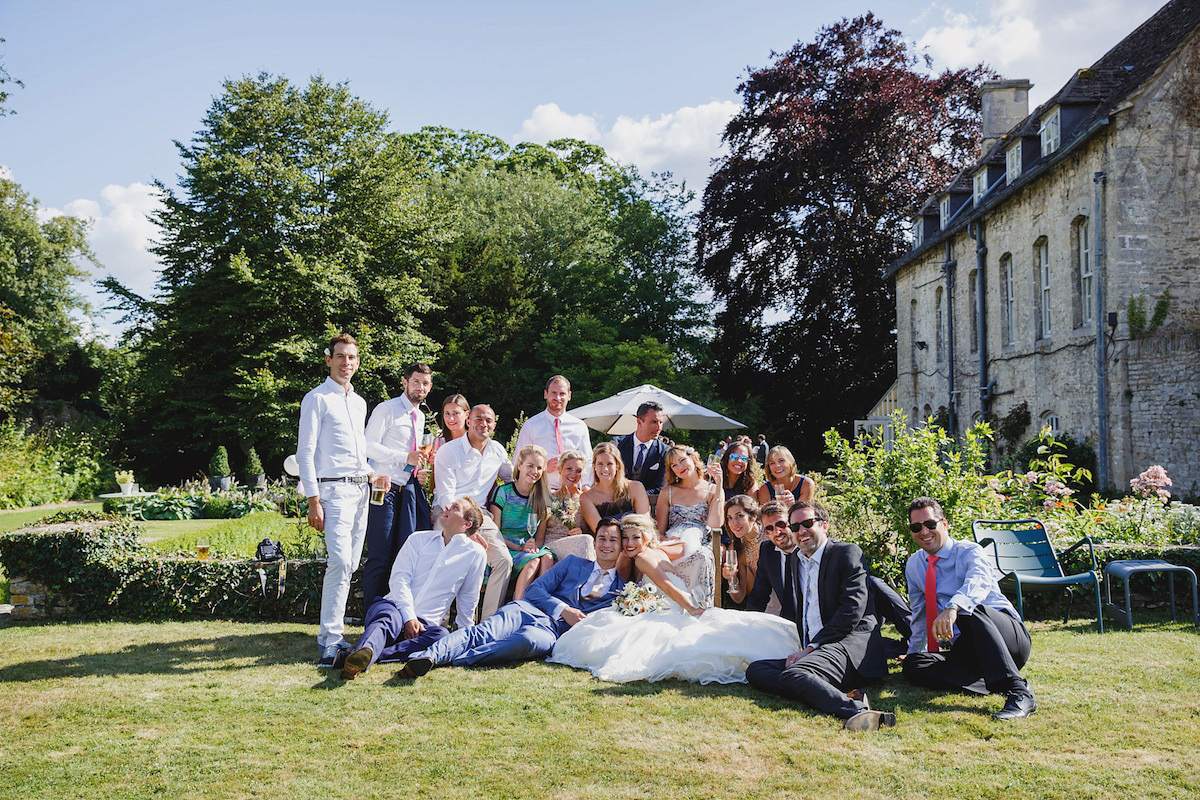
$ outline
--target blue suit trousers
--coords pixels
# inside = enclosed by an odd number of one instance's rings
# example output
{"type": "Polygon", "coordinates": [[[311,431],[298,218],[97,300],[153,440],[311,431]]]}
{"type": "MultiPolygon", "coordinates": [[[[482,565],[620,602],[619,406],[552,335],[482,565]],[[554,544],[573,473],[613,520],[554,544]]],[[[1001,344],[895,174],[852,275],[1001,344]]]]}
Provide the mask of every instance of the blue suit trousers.
{"type": "Polygon", "coordinates": [[[552,651],[558,635],[553,621],[537,608],[524,601],[514,601],[500,608],[498,612],[477,625],[462,628],[440,639],[420,655],[432,659],[435,665],[472,666],[484,666],[545,657],[552,651]]]}

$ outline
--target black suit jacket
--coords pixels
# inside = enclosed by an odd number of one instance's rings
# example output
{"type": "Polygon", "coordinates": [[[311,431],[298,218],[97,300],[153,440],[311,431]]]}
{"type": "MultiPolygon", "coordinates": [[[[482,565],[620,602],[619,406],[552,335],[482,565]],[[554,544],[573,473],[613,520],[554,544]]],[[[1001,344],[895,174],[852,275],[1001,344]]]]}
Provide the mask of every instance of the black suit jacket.
{"type": "MultiPolygon", "coordinates": [[[[821,646],[839,643],[846,649],[851,665],[865,678],[881,678],[887,674],[879,628],[869,584],[869,576],[861,550],[857,545],[829,540],[826,545],[817,577],[818,603],[823,627],[810,644],[821,646]]],[[[773,587],[783,606],[783,616],[796,622],[803,635],[797,606],[783,589],[781,568],[782,554],[767,541],[762,547],[754,587],[747,602],[747,610],[762,610],[773,587]],[[765,588],[760,592],[760,582],[765,588]]],[[[802,587],[797,579],[797,595],[799,607],[803,607],[802,587]]]]}
{"type": "Polygon", "coordinates": [[[665,470],[664,460],[668,447],[661,439],[657,438],[649,443],[641,469],[634,473],[636,435],[632,433],[616,437],[612,440],[617,446],[625,466],[626,479],[640,481],[648,492],[660,491],[663,485],[665,470]]]}

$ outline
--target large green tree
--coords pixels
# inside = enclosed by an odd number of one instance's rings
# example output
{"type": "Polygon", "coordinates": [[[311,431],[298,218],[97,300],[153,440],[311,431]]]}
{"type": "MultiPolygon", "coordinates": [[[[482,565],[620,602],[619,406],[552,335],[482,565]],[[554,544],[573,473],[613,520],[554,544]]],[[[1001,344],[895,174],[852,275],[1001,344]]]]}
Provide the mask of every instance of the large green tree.
{"type": "Polygon", "coordinates": [[[78,343],[80,329],[78,320],[87,316],[88,308],[75,288],[78,280],[90,274],[81,265],[96,262],[87,244],[87,222],[81,219],[59,215],[39,223],[37,203],[15,182],[0,178],[0,354],[5,355],[6,373],[0,384],[0,416],[29,412],[31,401],[71,399],[77,388],[74,384],[84,346],[78,343]]]}
{"type": "Polygon", "coordinates": [[[432,199],[452,210],[456,237],[422,279],[438,308],[424,317],[425,330],[445,346],[438,363],[439,386],[494,405],[507,424],[521,411],[532,413],[541,408],[545,377],[559,371],[572,379],[576,405],[643,381],[672,386],[697,359],[699,326],[706,321],[694,300],[695,284],[690,265],[690,221],[684,209],[690,196],[666,178],[645,179],[631,167],[614,164],[600,147],[575,140],[557,140],[545,146],[525,143],[514,147],[486,134],[429,128],[405,137],[410,149],[418,155],[432,199]]]}
{"type": "Polygon", "coordinates": [[[799,446],[801,461],[819,457],[821,432],[864,415],[895,378],[893,293],[882,272],[907,246],[907,217],[930,193],[943,185],[976,154],[979,127],[978,84],[989,73],[982,68],[934,73],[903,36],[870,14],[823,28],[813,42],[797,44],[766,67],[752,70],[738,89],[744,104],[723,133],[728,152],[719,162],[705,189],[699,228],[699,270],[723,305],[714,346],[720,370],[719,389],[730,400],[758,396],[771,438],[799,446]]]}
{"type": "Polygon", "coordinates": [[[322,340],[336,330],[356,335],[364,356],[359,391],[379,399],[395,386],[406,361],[431,358],[438,348],[416,321],[432,307],[416,276],[444,235],[426,195],[415,187],[410,155],[399,138],[386,130],[387,116],[354,96],[344,84],[332,85],[317,77],[301,88],[282,78],[264,74],[225,82],[191,143],[176,142],[183,165],[178,190],[156,183],[164,208],[154,216],[161,236],[153,251],[164,264],[154,298],[140,298],[111,279],[107,285],[128,312],[138,351],[127,440],[162,481],[196,472],[216,444],[237,441],[277,460],[294,447],[296,409],[304,393],[323,378],[322,340]]]}

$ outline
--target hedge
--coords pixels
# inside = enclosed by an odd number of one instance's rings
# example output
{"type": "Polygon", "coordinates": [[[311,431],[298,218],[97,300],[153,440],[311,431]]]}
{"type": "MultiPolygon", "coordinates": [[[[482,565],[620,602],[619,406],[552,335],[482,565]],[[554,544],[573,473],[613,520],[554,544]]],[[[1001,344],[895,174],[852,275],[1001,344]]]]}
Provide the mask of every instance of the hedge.
{"type": "MultiPolygon", "coordinates": [[[[138,542],[139,527],[126,519],[89,512],[70,512],[41,520],[34,529],[16,531],[0,537],[0,563],[10,578],[19,577],[46,586],[47,608],[65,604],[71,617],[90,619],[160,619],[317,620],[326,561],[322,560],[296,560],[268,563],[245,560],[200,560],[182,557],[161,557],[138,542]]],[[[346,614],[362,617],[360,575],[353,576],[346,614]]]]}

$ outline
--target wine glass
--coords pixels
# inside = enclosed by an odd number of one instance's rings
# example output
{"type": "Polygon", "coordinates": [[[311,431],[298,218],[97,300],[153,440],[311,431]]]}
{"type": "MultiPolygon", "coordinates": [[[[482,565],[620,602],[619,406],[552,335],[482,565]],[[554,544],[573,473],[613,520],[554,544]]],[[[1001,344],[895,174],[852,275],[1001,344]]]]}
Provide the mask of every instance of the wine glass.
{"type": "Polygon", "coordinates": [[[732,546],[725,549],[723,559],[724,565],[730,568],[729,591],[737,591],[739,587],[738,572],[738,560],[736,551],[732,546]]]}
{"type": "Polygon", "coordinates": [[[535,513],[529,512],[526,517],[526,530],[529,538],[533,538],[536,533],[539,523],[538,517],[535,513]]]}

